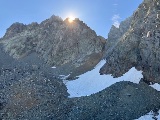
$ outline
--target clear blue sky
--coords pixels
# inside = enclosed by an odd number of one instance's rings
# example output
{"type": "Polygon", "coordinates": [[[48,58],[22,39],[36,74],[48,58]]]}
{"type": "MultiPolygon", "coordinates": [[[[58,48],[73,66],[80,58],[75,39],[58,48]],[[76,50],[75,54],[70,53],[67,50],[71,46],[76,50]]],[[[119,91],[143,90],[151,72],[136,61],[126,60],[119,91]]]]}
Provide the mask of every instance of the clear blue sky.
{"type": "Polygon", "coordinates": [[[97,35],[100,35],[106,38],[109,31],[109,30],[114,22],[117,26],[119,22],[132,15],[132,14],[137,8],[140,3],[142,3],[142,0],[1,0],[0,3],[0,38],[4,35],[6,30],[12,23],[17,22],[28,24],[32,22],[37,22],[39,23],[53,15],[53,14],[61,17],[64,19],[71,14],[76,17],[83,21],[90,27],[94,30],[96,31],[97,35]]]}

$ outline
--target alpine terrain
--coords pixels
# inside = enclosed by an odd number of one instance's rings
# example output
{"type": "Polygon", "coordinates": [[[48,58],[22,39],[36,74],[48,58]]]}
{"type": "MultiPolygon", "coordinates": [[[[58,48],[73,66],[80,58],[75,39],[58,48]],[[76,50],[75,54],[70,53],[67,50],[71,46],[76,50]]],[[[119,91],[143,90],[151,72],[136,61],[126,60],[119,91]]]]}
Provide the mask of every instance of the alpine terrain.
{"type": "Polygon", "coordinates": [[[97,35],[95,31],[88,26],[84,22],[77,18],[70,22],[69,18],[63,19],[54,15],[40,23],[34,22],[28,25],[17,22],[12,24],[6,31],[5,35],[0,40],[0,120],[133,120],[152,120],[160,119],[160,0],[144,0],[139,6],[132,16],[121,22],[118,28],[113,25],[111,28],[107,39],[97,35]]]}

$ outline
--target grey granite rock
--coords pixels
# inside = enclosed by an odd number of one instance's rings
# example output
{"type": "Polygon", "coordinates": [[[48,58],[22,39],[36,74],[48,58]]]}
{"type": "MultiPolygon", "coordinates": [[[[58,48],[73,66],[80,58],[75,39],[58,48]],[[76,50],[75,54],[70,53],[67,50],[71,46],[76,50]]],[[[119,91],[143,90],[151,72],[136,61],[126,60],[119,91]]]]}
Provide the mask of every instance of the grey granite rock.
{"type": "Polygon", "coordinates": [[[148,81],[159,82],[160,82],[159,76],[160,66],[160,61],[159,63],[160,55],[159,57],[160,51],[160,43],[159,45],[160,39],[160,21],[159,17],[160,13],[160,2],[157,0],[146,0],[148,1],[144,1],[134,13],[132,17],[131,23],[129,28],[126,31],[118,40],[118,42],[110,52],[112,52],[106,58],[106,64],[101,68],[100,73],[102,74],[106,74],[110,73],[114,75],[115,76],[119,76],[123,74],[127,71],[132,67],[135,66],[138,70],[142,70],[143,71],[144,79],[148,81]]]}
{"type": "Polygon", "coordinates": [[[78,19],[76,19],[71,23],[69,23],[67,19],[63,21],[60,17],[52,15],[49,19],[48,19],[40,23],[41,24],[36,23],[32,23],[28,25],[24,25],[20,23],[15,23],[9,28],[8,28],[6,33],[2,39],[5,49],[10,55],[17,59],[21,58],[33,52],[33,51],[39,54],[40,58],[44,59],[45,62],[51,65],[59,66],[70,62],[74,64],[78,67],[86,62],[92,54],[102,54],[103,50],[104,50],[105,40],[103,37],[97,36],[95,32],[92,30],[84,23],[78,19]]]}

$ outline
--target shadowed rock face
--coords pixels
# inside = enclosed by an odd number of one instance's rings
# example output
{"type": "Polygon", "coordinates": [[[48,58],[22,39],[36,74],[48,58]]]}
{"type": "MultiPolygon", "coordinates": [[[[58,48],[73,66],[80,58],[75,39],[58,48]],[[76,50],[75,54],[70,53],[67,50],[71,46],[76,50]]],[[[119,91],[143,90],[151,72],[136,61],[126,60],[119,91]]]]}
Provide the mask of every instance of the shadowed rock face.
{"type": "Polygon", "coordinates": [[[40,24],[36,23],[32,23],[28,25],[25,25],[21,23],[15,23],[9,28],[8,28],[6,33],[2,39],[1,39],[5,47],[5,51],[9,52],[10,55],[17,59],[18,59],[27,55],[32,52],[37,52],[41,58],[42,58],[46,61],[45,62],[51,65],[62,65],[68,63],[74,63],[77,67],[86,62],[90,55],[95,54],[102,54],[104,47],[105,43],[105,39],[99,36],[97,36],[95,32],[88,27],[88,26],[78,19],[76,19],[71,23],[69,23],[67,19],[63,21],[62,19],[56,16],[52,16],[52,17],[40,23],[40,24]]]}
{"type": "Polygon", "coordinates": [[[100,73],[103,74],[107,74],[111,73],[115,76],[119,76],[128,71],[131,67],[135,66],[137,69],[141,69],[143,71],[144,79],[148,81],[159,82],[160,82],[159,76],[160,70],[160,2],[157,0],[145,0],[139,7],[135,13],[133,14],[130,26],[122,36],[118,39],[116,44],[114,44],[114,48],[110,51],[110,55],[106,57],[106,64],[101,68],[100,73]]]}

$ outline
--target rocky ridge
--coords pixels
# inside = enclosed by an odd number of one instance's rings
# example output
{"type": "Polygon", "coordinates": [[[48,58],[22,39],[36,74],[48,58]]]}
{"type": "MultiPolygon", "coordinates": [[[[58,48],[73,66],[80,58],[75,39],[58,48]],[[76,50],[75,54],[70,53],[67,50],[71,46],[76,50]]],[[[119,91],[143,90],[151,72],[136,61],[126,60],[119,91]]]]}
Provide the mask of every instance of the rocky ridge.
{"type": "MultiPolygon", "coordinates": [[[[160,39],[160,17],[159,19],[160,13],[160,2],[157,0],[144,0],[144,1],[134,13],[131,20],[130,27],[117,39],[116,37],[115,41],[119,41],[113,45],[115,45],[110,54],[106,59],[106,64],[101,68],[100,73],[103,74],[112,74],[117,77],[118,76],[120,76],[130,69],[130,68],[134,66],[138,69],[143,71],[144,79],[144,80],[149,81],[156,82],[160,83],[159,75],[160,65],[160,49],[159,45],[160,39]]],[[[114,33],[109,33],[109,35],[113,34],[114,33]]]]}
{"type": "Polygon", "coordinates": [[[42,58],[46,63],[51,65],[54,66],[58,66],[63,65],[67,63],[72,63],[76,65],[77,66],[79,66],[83,64],[89,59],[90,55],[95,55],[95,56],[99,55],[102,56],[102,51],[103,53],[105,43],[105,39],[103,37],[97,36],[95,32],[88,27],[88,26],[78,19],[76,19],[71,23],[69,23],[67,19],[63,21],[60,17],[56,16],[53,15],[53,16],[39,24],[35,22],[28,25],[25,25],[21,23],[15,23],[13,24],[8,28],[6,33],[2,39],[6,51],[12,56],[17,59],[21,58],[33,52],[35,52],[39,54],[40,58],[42,58]]]}

